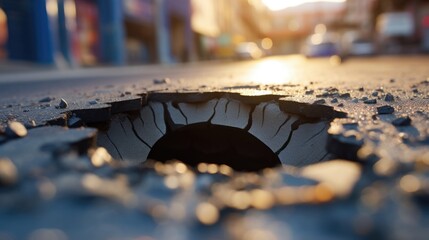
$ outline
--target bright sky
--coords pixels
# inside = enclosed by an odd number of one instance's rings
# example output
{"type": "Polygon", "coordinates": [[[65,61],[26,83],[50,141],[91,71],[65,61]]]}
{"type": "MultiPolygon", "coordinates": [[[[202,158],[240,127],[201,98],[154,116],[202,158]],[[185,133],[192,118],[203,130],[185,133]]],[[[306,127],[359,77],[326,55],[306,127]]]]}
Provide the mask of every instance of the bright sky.
{"type": "Polygon", "coordinates": [[[262,0],[265,5],[271,10],[273,11],[282,10],[282,9],[296,6],[306,3],[317,2],[345,2],[345,0],[262,0]]]}

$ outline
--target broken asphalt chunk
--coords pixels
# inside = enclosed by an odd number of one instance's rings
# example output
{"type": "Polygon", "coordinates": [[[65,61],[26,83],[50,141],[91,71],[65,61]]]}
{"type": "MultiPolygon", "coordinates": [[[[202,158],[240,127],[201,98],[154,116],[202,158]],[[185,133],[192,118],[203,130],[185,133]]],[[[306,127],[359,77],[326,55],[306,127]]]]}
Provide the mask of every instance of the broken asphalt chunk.
{"type": "Polygon", "coordinates": [[[388,105],[383,105],[385,106],[377,107],[377,113],[380,114],[392,114],[395,110],[394,108],[388,105]]]}
{"type": "Polygon", "coordinates": [[[395,126],[409,126],[411,124],[411,120],[409,116],[403,116],[401,117],[397,118],[391,122],[395,126]]]}
{"type": "Polygon", "coordinates": [[[72,128],[75,128],[80,127],[84,125],[83,121],[79,118],[75,116],[73,116],[67,120],[67,125],[72,128]]]}
{"type": "Polygon", "coordinates": [[[364,103],[367,104],[376,104],[377,102],[377,100],[375,99],[367,99],[369,100],[365,100],[364,103]]]}
{"type": "Polygon", "coordinates": [[[82,109],[77,109],[72,111],[73,114],[77,117],[81,119],[86,123],[106,122],[110,120],[111,116],[111,106],[101,105],[96,105],[97,107],[88,108],[82,109]]]}
{"type": "Polygon", "coordinates": [[[394,100],[394,96],[392,94],[388,93],[387,93],[384,99],[386,102],[393,102],[394,100]]]}
{"type": "Polygon", "coordinates": [[[279,104],[281,110],[289,113],[296,114],[304,116],[311,118],[317,118],[328,119],[336,117],[346,117],[346,113],[335,111],[333,107],[325,105],[315,104],[311,104],[298,102],[285,99],[280,99],[279,104]]]}
{"type": "Polygon", "coordinates": [[[111,113],[113,114],[125,112],[134,111],[140,110],[142,106],[143,102],[143,101],[142,97],[127,97],[127,99],[114,100],[114,101],[107,103],[111,105],[111,113]]]}
{"type": "Polygon", "coordinates": [[[345,94],[340,94],[339,98],[346,99],[350,98],[351,97],[350,93],[343,93],[345,94]]]}

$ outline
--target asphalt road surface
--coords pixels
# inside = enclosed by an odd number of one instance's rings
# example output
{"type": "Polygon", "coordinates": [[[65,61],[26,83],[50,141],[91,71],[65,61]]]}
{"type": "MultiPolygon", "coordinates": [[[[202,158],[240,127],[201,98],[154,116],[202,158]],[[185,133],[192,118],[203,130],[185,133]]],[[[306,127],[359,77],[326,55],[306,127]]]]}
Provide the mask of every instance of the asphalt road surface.
{"type": "Polygon", "coordinates": [[[155,89],[165,88],[165,86],[154,86],[153,79],[170,78],[171,82],[167,85],[171,90],[186,89],[197,89],[202,91],[206,88],[219,88],[239,86],[299,84],[305,86],[312,82],[325,86],[337,86],[351,89],[360,86],[365,86],[373,88],[386,85],[391,78],[397,80],[397,84],[409,85],[413,82],[426,79],[429,74],[428,64],[429,58],[422,56],[389,57],[357,58],[348,59],[339,65],[327,58],[315,59],[308,59],[298,55],[294,56],[272,57],[254,61],[232,62],[213,62],[166,66],[142,66],[111,68],[103,68],[68,70],[28,71],[0,74],[0,92],[2,102],[7,102],[14,98],[23,98],[37,96],[41,96],[45,94],[60,95],[72,91],[79,91],[86,92],[112,85],[116,87],[130,88],[132,84],[137,84],[140,88],[155,89]]]}
{"type": "Polygon", "coordinates": [[[366,58],[351,58],[341,62],[334,58],[307,59],[300,56],[283,56],[237,62],[212,62],[167,66],[143,66],[65,70],[49,70],[10,72],[0,75],[0,239],[279,239],[426,239],[428,235],[429,159],[429,56],[385,56],[366,58]],[[176,156],[192,159],[184,163],[164,161],[176,156]],[[148,156],[163,162],[145,162],[148,156]],[[241,170],[259,170],[254,172],[241,172],[241,170]]]}

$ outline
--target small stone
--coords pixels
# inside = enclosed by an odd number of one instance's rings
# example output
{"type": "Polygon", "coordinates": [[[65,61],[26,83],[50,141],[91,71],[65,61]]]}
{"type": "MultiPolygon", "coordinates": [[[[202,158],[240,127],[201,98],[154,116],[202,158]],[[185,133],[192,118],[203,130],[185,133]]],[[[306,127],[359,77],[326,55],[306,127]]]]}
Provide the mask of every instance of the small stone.
{"type": "Polygon", "coordinates": [[[22,111],[25,113],[31,111],[27,109],[26,109],[22,111]]]}
{"type": "Polygon", "coordinates": [[[412,91],[414,93],[418,93],[419,92],[417,88],[413,88],[412,91]]]}
{"type": "Polygon", "coordinates": [[[13,122],[9,122],[6,128],[5,134],[10,138],[18,138],[25,137],[27,134],[28,133],[26,128],[22,123],[15,121],[11,121],[13,122]]]}
{"type": "Polygon", "coordinates": [[[344,107],[344,105],[345,104],[342,103],[338,104],[338,107],[344,107]]]}
{"type": "Polygon", "coordinates": [[[161,79],[154,79],[153,82],[155,84],[166,84],[170,83],[170,79],[168,78],[165,78],[161,79]]]}
{"type": "Polygon", "coordinates": [[[359,99],[355,98],[353,99],[352,100],[353,103],[358,103],[359,101],[359,99]]]}
{"type": "Polygon", "coordinates": [[[307,95],[312,95],[314,92],[314,90],[309,90],[304,93],[307,95]]]}
{"type": "Polygon", "coordinates": [[[36,123],[35,120],[29,120],[29,122],[30,126],[35,127],[36,127],[36,123]]]}
{"type": "Polygon", "coordinates": [[[91,158],[91,162],[94,167],[101,167],[105,164],[109,163],[112,161],[112,157],[111,156],[105,148],[101,147],[99,147],[92,153],[91,158]]]}
{"type": "Polygon", "coordinates": [[[361,86],[358,90],[358,91],[363,92],[364,90],[363,86],[362,88],[361,86]]]}
{"type": "Polygon", "coordinates": [[[385,106],[377,107],[377,113],[380,114],[391,114],[396,110],[392,107],[387,105],[383,105],[385,106]]]}
{"type": "Polygon", "coordinates": [[[386,102],[393,102],[395,100],[393,95],[389,93],[387,93],[384,99],[386,102]]]}
{"type": "Polygon", "coordinates": [[[395,126],[409,126],[411,124],[411,120],[409,116],[403,116],[401,117],[397,118],[391,122],[395,126]]]}
{"type": "Polygon", "coordinates": [[[336,98],[335,98],[331,100],[331,103],[338,103],[338,99],[336,98]]]}
{"type": "Polygon", "coordinates": [[[90,105],[96,105],[98,102],[96,100],[92,100],[88,102],[90,105]]]}
{"type": "Polygon", "coordinates": [[[370,98],[366,97],[362,97],[361,99],[362,101],[366,101],[370,98]]]}
{"type": "Polygon", "coordinates": [[[377,97],[379,93],[380,92],[374,91],[372,94],[372,96],[377,97]]]}
{"type": "Polygon", "coordinates": [[[343,99],[347,99],[351,97],[350,93],[343,93],[345,94],[340,94],[340,96],[339,97],[343,99]]]}
{"type": "Polygon", "coordinates": [[[72,117],[68,119],[67,124],[69,127],[74,128],[75,128],[83,126],[83,121],[79,118],[73,115],[72,117]]]}
{"type": "Polygon", "coordinates": [[[131,95],[132,93],[129,91],[125,91],[126,96],[127,95],[131,95]]]}
{"type": "Polygon", "coordinates": [[[393,83],[397,80],[394,79],[390,79],[390,83],[393,83]]]}
{"type": "Polygon", "coordinates": [[[316,96],[317,97],[321,97],[325,98],[330,96],[331,94],[329,92],[325,92],[316,96]]]}
{"type": "Polygon", "coordinates": [[[46,97],[41,99],[40,98],[39,103],[45,103],[50,102],[55,99],[50,97],[46,97]]]}
{"type": "Polygon", "coordinates": [[[329,92],[338,92],[339,90],[337,88],[331,87],[327,89],[325,89],[329,92]]]}
{"type": "Polygon", "coordinates": [[[18,180],[18,175],[17,170],[14,164],[10,159],[4,158],[0,158],[0,186],[10,186],[15,184],[18,180]]]}
{"type": "Polygon", "coordinates": [[[377,100],[375,99],[369,99],[363,102],[366,104],[376,104],[377,102],[377,100]]]}
{"type": "Polygon", "coordinates": [[[64,109],[68,107],[68,105],[67,101],[62,98],[61,98],[59,106],[61,109],[64,109]]]}
{"type": "Polygon", "coordinates": [[[321,99],[317,100],[314,102],[312,103],[315,104],[325,104],[326,103],[325,99],[321,99]]]}

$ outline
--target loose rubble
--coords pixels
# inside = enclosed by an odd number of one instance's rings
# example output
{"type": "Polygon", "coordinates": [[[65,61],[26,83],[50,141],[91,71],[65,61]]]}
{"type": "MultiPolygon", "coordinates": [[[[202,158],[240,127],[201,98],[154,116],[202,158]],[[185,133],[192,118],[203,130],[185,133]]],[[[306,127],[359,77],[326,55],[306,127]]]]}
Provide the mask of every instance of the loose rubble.
{"type": "Polygon", "coordinates": [[[26,136],[27,134],[27,130],[25,126],[21,123],[16,121],[12,121],[10,122],[9,122],[5,130],[5,133],[7,137],[12,138],[21,138],[26,136]]]}
{"type": "Polygon", "coordinates": [[[395,126],[409,126],[411,123],[411,118],[408,116],[403,116],[401,117],[397,118],[391,122],[395,126]]]}
{"type": "Polygon", "coordinates": [[[392,107],[388,105],[383,105],[385,106],[377,107],[377,113],[380,114],[390,114],[394,113],[395,109],[392,107]]]}
{"type": "Polygon", "coordinates": [[[387,93],[384,99],[386,102],[393,102],[394,100],[394,96],[392,94],[388,93],[388,95],[387,93]]]}
{"type": "Polygon", "coordinates": [[[364,103],[367,104],[376,104],[377,102],[377,100],[375,99],[367,99],[369,100],[364,100],[364,103]]]}
{"type": "Polygon", "coordinates": [[[59,108],[63,109],[68,108],[68,104],[66,100],[62,98],[61,98],[59,106],[59,108]]]}
{"type": "MultiPolygon", "coordinates": [[[[426,223],[429,194],[429,161],[427,121],[428,117],[427,80],[422,81],[422,76],[404,80],[401,74],[380,77],[364,88],[357,88],[362,82],[349,83],[347,78],[338,84],[323,83],[323,76],[314,77],[308,89],[301,85],[288,84],[272,86],[256,83],[216,87],[205,81],[204,90],[212,93],[209,100],[196,94],[185,97],[180,93],[202,90],[187,86],[179,89],[168,81],[149,81],[154,87],[129,86],[130,94],[111,85],[99,88],[95,94],[81,95],[82,101],[67,97],[74,108],[56,109],[52,99],[39,103],[39,96],[33,102],[2,104],[0,129],[0,234],[15,239],[45,239],[47,235],[59,239],[307,239],[424,239],[428,234],[426,223]],[[163,163],[149,161],[142,165],[135,165],[116,159],[117,151],[109,152],[95,144],[97,130],[88,131],[88,126],[95,126],[101,130],[108,128],[113,116],[126,116],[124,122],[142,123],[136,112],[151,101],[160,101],[166,96],[176,96],[165,104],[175,112],[174,119],[180,124],[194,120],[180,113],[180,102],[187,98],[201,106],[211,99],[221,99],[218,91],[227,91],[233,100],[246,101],[251,105],[263,98],[268,102],[277,102],[282,98],[281,108],[290,110],[310,121],[322,113],[335,119],[322,132],[328,131],[328,153],[336,153],[334,160],[304,167],[285,166],[248,173],[238,172],[225,165],[202,163],[192,167],[175,160],[163,163]],[[6,124],[15,119],[29,127],[28,135],[22,138],[6,135],[6,124]],[[249,95],[256,94],[253,98],[236,97],[233,91],[249,91],[249,95]],[[169,94],[154,96],[148,92],[166,90],[168,83],[169,94]],[[106,87],[114,97],[100,98],[106,87]],[[69,126],[55,129],[41,127],[47,124],[69,126]],[[93,99],[98,99],[96,105],[88,103],[93,99]]],[[[292,119],[280,121],[281,126],[273,132],[295,129],[290,138],[297,137],[306,124],[289,124],[292,119]]],[[[233,101],[227,103],[222,100],[218,104],[215,112],[207,112],[208,118],[235,108],[233,101]]],[[[161,118],[159,105],[150,105],[155,113],[152,118],[161,118]]],[[[274,118],[267,114],[259,123],[270,125],[274,118]]],[[[167,131],[163,126],[147,125],[148,119],[143,123],[157,131],[167,131]]],[[[311,136],[303,139],[302,146],[311,145],[311,136]]],[[[113,148],[118,147],[109,141],[110,135],[102,139],[113,148]]],[[[135,136],[131,126],[125,136],[135,136]]],[[[269,111],[269,107],[261,107],[258,111],[269,111]]],[[[247,110],[240,107],[240,115],[247,110]]],[[[257,114],[249,111],[245,116],[257,114]]]]}

